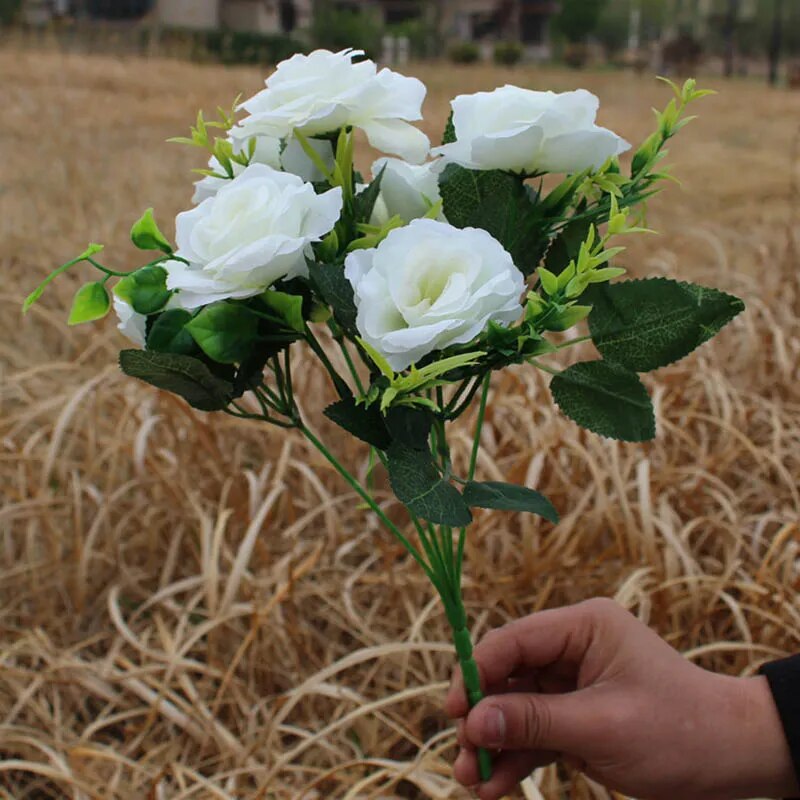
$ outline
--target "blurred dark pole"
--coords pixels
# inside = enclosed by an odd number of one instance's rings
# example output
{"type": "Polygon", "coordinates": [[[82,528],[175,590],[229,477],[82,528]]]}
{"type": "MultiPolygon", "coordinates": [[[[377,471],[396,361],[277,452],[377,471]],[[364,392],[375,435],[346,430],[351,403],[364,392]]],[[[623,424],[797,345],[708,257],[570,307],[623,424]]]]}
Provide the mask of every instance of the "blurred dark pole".
{"type": "Polygon", "coordinates": [[[725,49],[725,54],[724,73],[726,77],[731,77],[734,72],[734,68],[736,44],[736,35],[739,7],[739,0],[728,0],[728,8],[725,23],[724,33],[725,49]]]}
{"type": "Polygon", "coordinates": [[[776,85],[778,81],[779,67],[782,47],[783,29],[783,0],[773,0],[773,8],[774,12],[771,36],[769,47],[769,81],[771,85],[776,85]]]}

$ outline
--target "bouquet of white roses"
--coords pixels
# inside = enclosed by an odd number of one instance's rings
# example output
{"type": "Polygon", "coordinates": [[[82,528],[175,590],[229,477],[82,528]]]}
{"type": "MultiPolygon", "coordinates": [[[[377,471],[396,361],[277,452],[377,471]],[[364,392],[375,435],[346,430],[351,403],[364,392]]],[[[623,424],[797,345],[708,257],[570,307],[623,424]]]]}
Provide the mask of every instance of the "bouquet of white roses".
{"type": "MultiPolygon", "coordinates": [[[[122,331],[140,347],[119,354],[123,372],[181,396],[192,406],[298,430],[318,449],[425,571],[444,605],[471,705],[482,697],[460,588],[465,539],[475,507],[533,513],[557,523],[556,509],[534,488],[474,479],[492,372],[524,363],[552,374],[552,397],[567,416],[594,433],[626,441],[645,441],[655,434],[653,405],[637,374],[673,363],[713,336],[744,307],[740,300],[717,290],[660,278],[616,281],[626,270],[612,264],[622,249],[610,240],[641,231],[642,203],[657,190],[666,143],[686,122],[685,106],[705,93],[688,80],[657,118],[657,128],[635,152],[625,172],[618,158],[630,145],[595,122],[599,101],[584,89],[560,94],[509,87],[455,98],[441,146],[435,147],[411,123],[420,119],[425,87],[417,80],[377,67],[357,51],[318,51],[281,62],[260,93],[211,122],[200,115],[185,143],[209,150],[210,162],[196,186],[192,209],[177,215],[175,247],[160,231],[149,208],[131,229],[133,244],[158,255],[133,272],[121,272],[101,262],[99,244],[55,270],[25,301],[28,308],[56,275],[85,262],[101,273],[76,293],[69,324],[100,320],[114,304],[122,331]],[[407,521],[392,520],[365,486],[331,452],[300,413],[292,378],[296,348],[306,347],[326,370],[338,399],[324,410],[328,418],[370,447],[370,464],[381,461],[395,495],[407,509],[407,521]],[[447,428],[478,400],[473,448],[466,464],[453,463],[447,428]],[[547,363],[547,355],[591,339],[600,357],[561,370],[547,363]],[[354,169],[354,134],[358,128],[385,157],[375,162],[369,182],[354,169]],[[562,335],[586,319],[588,335],[562,335]]],[[[482,779],[492,772],[488,753],[479,754],[482,779]]]]}

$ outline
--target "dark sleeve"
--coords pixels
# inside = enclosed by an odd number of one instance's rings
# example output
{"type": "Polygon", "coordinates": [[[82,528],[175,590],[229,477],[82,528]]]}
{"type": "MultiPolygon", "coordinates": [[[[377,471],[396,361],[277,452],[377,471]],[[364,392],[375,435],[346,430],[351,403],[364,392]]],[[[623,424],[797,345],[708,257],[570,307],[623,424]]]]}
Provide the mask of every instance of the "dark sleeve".
{"type": "Polygon", "coordinates": [[[791,657],[765,664],[758,671],[766,677],[778,710],[789,748],[795,773],[800,783],[800,654],[791,657]]]}

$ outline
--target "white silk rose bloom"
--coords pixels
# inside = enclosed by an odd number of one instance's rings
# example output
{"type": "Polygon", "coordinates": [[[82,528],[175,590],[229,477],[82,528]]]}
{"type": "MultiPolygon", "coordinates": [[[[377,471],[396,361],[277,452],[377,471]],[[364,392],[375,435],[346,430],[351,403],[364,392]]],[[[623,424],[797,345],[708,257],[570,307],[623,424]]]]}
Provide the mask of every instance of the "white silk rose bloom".
{"type": "MultiPolygon", "coordinates": [[[[282,148],[281,139],[265,136],[251,137],[255,142],[255,148],[249,164],[265,164],[273,168],[294,174],[309,182],[323,181],[324,176],[304,151],[298,140],[292,139],[282,148]]],[[[195,192],[191,202],[197,204],[214,195],[229,182],[230,178],[207,176],[195,183],[195,192]]],[[[334,153],[330,142],[322,140],[310,139],[309,144],[319,154],[329,171],[334,168],[334,153]]],[[[236,154],[247,151],[250,140],[231,140],[236,154]]],[[[223,176],[225,171],[217,159],[213,155],[208,163],[209,169],[223,176]]],[[[235,178],[244,171],[245,166],[232,161],[231,165],[235,178]]]]}
{"type": "Polygon", "coordinates": [[[421,120],[421,108],[426,92],[425,86],[417,79],[404,76],[387,69],[377,70],[375,63],[369,60],[353,61],[364,54],[360,51],[346,50],[336,53],[325,50],[317,50],[308,55],[297,54],[279,64],[276,70],[266,81],[266,88],[240,106],[250,114],[231,130],[232,137],[245,139],[255,135],[263,135],[290,140],[295,130],[306,136],[316,136],[334,132],[346,126],[363,129],[372,147],[416,163],[422,162],[427,156],[430,145],[428,138],[409,122],[421,120]]]}
{"type": "Polygon", "coordinates": [[[192,309],[221,299],[250,297],[261,293],[277,280],[307,274],[306,255],[310,253],[310,244],[323,238],[338,221],[342,207],[342,193],[339,187],[318,195],[311,185],[294,175],[278,171],[262,164],[251,164],[241,174],[195,208],[179,214],[176,220],[177,255],[189,262],[171,260],[163,264],[168,273],[167,288],[180,291],[176,301],[182,308],[192,309]]]}
{"type": "Polygon", "coordinates": [[[452,101],[453,121],[456,141],[433,149],[434,153],[467,168],[483,170],[496,169],[526,174],[545,173],[576,173],[588,169],[599,169],[606,160],[629,149],[631,145],[614,133],[595,124],[599,103],[597,96],[583,89],[561,93],[534,91],[507,85],[493,91],[459,96],[452,101]]]}
{"type": "Polygon", "coordinates": [[[522,314],[520,299],[525,287],[524,277],[500,243],[484,230],[472,228],[459,229],[438,221],[421,219],[393,231],[374,249],[357,250],[348,255],[345,264],[345,275],[353,287],[357,314],[357,327],[362,338],[384,356],[394,371],[402,371],[432,351],[471,341],[483,331],[491,320],[508,326],[522,314]]]}
{"type": "MultiPolygon", "coordinates": [[[[374,162],[371,171],[374,180],[383,171],[379,194],[371,220],[372,224],[385,224],[391,217],[398,215],[406,222],[423,217],[428,213],[431,207],[441,200],[438,179],[444,164],[439,160],[417,165],[393,158],[382,158],[374,162]]],[[[440,214],[438,218],[444,221],[444,216],[440,214]]]]}
{"type": "Polygon", "coordinates": [[[139,347],[144,348],[146,339],[146,316],[135,311],[130,304],[115,295],[112,295],[113,305],[114,310],[118,318],[118,323],[117,328],[124,336],[139,347]]]}

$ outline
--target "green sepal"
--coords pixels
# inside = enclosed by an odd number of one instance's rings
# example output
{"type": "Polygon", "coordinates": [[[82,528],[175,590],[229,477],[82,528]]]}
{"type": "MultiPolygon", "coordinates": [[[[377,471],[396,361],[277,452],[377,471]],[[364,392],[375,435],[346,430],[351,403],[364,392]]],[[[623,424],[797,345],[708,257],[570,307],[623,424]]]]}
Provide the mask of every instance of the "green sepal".
{"type": "Polygon", "coordinates": [[[608,438],[636,442],[652,439],[655,435],[655,422],[653,406],[645,388],[635,373],[618,364],[604,361],[578,362],[552,378],[550,387],[554,400],[564,414],[583,427],[608,438]]]}
{"type": "Polygon", "coordinates": [[[365,189],[355,196],[354,202],[356,223],[369,223],[373,213],[375,205],[380,194],[380,189],[386,168],[385,164],[379,173],[365,189]]]}
{"type": "Polygon", "coordinates": [[[118,297],[129,304],[138,313],[145,315],[153,314],[161,310],[168,302],[172,293],[166,286],[167,272],[163,267],[156,265],[150,265],[137,270],[123,278],[115,285],[114,292],[118,297]]]}
{"type": "Polygon", "coordinates": [[[232,364],[244,361],[251,352],[258,334],[259,317],[240,303],[221,301],[205,307],[186,325],[186,329],[207,356],[218,363],[232,364]]]}
{"type": "Polygon", "coordinates": [[[679,360],[710,339],[744,309],[744,304],[739,298],[714,289],[662,278],[593,285],[586,294],[594,306],[588,321],[594,344],[607,361],[614,361],[638,373],[654,370],[679,360]]]}
{"type": "Polygon", "coordinates": [[[305,329],[305,322],[303,316],[303,296],[294,295],[275,290],[267,290],[259,296],[266,306],[276,313],[281,320],[292,330],[299,333],[303,333],[305,329]]]}
{"type": "Polygon", "coordinates": [[[110,299],[104,284],[100,282],[93,282],[84,285],[76,292],[68,320],[69,326],[95,321],[106,316],[110,309],[110,299]]]}
{"type": "Polygon", "coordinates": [[[148,208],[141,217],[132,227],[130,234],[131,240],[137,248],[150,251],[155,250],[160,250],[167,254],[172,254],[173,248],[158,227],[153,216],[153,208],[148,208]]]}
{"type": "Polygon", "coordinates": [[[451,111],[448,117],[442,137],[442,145],[451,144],[457,140],[453,117],[453,112],[451,111]]]}
{"type": "Polygon", "coordinates": [[[138,350],[123,350],[119,356],[120,369],[126,374],[144,381],[160,389],[171,392],[183,398],[193,407],[205,411],[214,411],[223,409],[229,404],[232,388],[231,383],[213,374],[207,365],[198,359],[189,356],[138,350]]]}
{"type": "Polygon", "coordinates": [[[468,506],[499,510],[528,512],[536,514],[555,524],[559,521],[558,513],[549,500],[542,494],[532,489],[514,484],[499,482],[482,482],[470,481],[464,486],[463,497],[468,506]]]}

